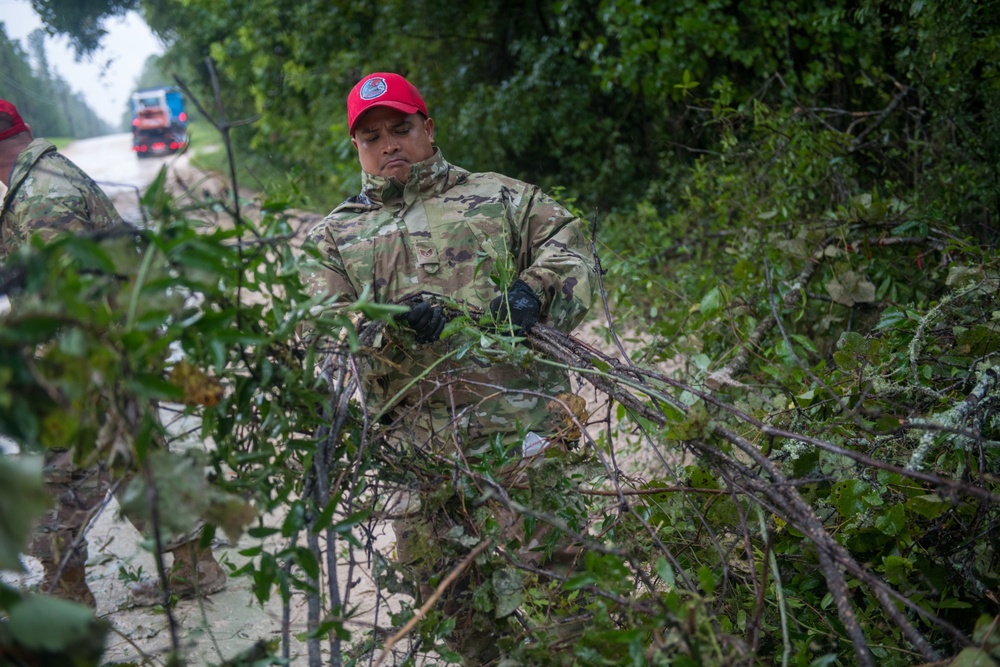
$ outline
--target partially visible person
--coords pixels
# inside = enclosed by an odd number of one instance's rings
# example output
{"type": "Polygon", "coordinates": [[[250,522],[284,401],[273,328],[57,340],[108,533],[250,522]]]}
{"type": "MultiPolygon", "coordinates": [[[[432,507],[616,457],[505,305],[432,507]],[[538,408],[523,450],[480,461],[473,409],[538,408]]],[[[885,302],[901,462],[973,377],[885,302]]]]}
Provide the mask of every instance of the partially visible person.
{"type": "MultiPolygon", "coordinates": [[[[24,122],[15,106],[6,100],[0,100],[0,181],[6,190],[0,206],[0,267],[35,234],[48,241],[63,233],[85,234],[104,231],[125,224],[109,199],[93,179],[58,151],[51,142],[33,137],[30,125],[24,122]]],[[[90,514],[104,499],[110,486],[110,476],[101,465],[83,470],[73,464],[71,451],[52,449],[45,453],[44,481],[55,505],[43,518],[34,535],[28,552],[42,563],[45,572],[40,590],[96,608],[96,601],[86,581],[87,542],[81,535],[90,514]]],[[[194,535],[168,546],[174,557],[170,589],[180,596],[214,593],[224,587],[226,575],[209,550],[194,548],[194,535]]],[[[156,596],[158,586],[146,583],[135,587],[132,592],[136,603],[151,604],[162,600],[156,596]]]]}
{"type": "Polygon", "coordinates": [[[53,144],[43,139],[34,139],[29,125],[24,122],[14,105],[0,99],[0,179],[7,189],[0,212],[0,259],[4,259],[25,242],[32,233],[40,233],[47,239],[61,232],[90,232],[109,228],[123,221],[106,195],[94,181],[77,166],[58,152],[53,144]]]}

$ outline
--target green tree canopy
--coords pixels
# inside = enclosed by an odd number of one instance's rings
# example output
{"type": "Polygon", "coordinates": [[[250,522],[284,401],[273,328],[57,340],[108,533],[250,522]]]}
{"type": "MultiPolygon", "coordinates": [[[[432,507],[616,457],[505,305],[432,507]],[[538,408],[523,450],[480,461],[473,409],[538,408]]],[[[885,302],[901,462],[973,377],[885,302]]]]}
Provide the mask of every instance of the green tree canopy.
{"type": "Polygon", "coordinates": [[[39,30],[29,36],[30,57],[18,41],[8,38],[4,24],[0,21],[0,90],[3,97],[17,106],[21,115],[31,126],[35,136],[82,138],[109,133],[111,128],[88,106],[81,93],[72,90],[70,84],[49,68],[44,48],[45,34],[39,30]]]}
{"type": "Polygon", "coordinates": [[[915,165],[884,154],[888,147],[918,136],[921,142],[949,144],[970,170],[989,169],[998,133],[990,109],[996,108],[996,3],[960,0],[938,3],[883,0],[775,3],[766,1],[578,3],[560,0],[512,4],[484,1],[461,5],[439,1],[360,3],[189,0],[168,2],[36,0],[35,4],[51,30],[69,35],[83,52],[95,47],[103,18],[140,7],[153,29],[174,46],[166,58],[167,69],[182,73],[206,100],[211,89],[204,58],[215,59],[229,118],[258,119],[236,139],[286,171],[295,171],[306,190],[334,199],[351,194],[357,183],[344,125],[346,91],[367,71],[395,70],[416,80],[439,121],[440,142],[451,159],[472,169],[500,171],[551,187],[563,187],[586,208],[625,209],[652,189],[654,205],[665,211],[678,204],[660,185],[727,134],[711,117],[711,110],[754,100],[787,109],[838,109],[825,117],[830,126],[869,139],[851,158],[880,166],[864,170],[874,179],[912,179],[915,165]],[[919,107],[919,115],[879,112],[902,102],[902,110],[919,107]]]}

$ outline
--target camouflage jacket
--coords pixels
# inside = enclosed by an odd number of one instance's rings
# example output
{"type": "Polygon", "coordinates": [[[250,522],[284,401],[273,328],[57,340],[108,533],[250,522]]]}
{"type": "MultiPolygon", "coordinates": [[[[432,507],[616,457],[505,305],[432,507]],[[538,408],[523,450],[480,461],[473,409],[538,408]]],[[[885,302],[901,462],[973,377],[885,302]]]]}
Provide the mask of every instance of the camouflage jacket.
{"type": "MultiPolygon", "coordinates": [[[[596,278],[581,221],[535,186],[495,173],[472,173],[448,163],[437,148],[433,157],[413,166],[407,183],[363,173],[363,193],[339,205],[313,232],[325,262],[326,288],[349,303],[368,290],[376,302],[392,303],[415,293],[428,292],[484,310],[499,291],[491,278],[506,271],[529,284],[542,302],[541,322],[568,332],[581,322],[591,306],[596,278]]],[[[546,398],[569,389],[566,374],[538,364],[526,368],[502,363],[493,364],[477,354],[468,354],[459,361],[444,359],[455,345],[449,338],[427,345],[416,345],[406,329],[386,331],[385,348],[371,358],[365,383],[369,402],[380,408],[420,374],[427,376],[410,390],[401,405],[420,400],[429,407],[436,426],[458,419],[470,438],[494,433],[513,434],[518,426],[541,433],[549,431],[546,398]]]]}
{"type": "Polygon", "coordinates": [[[0,209],[0,262],[25,243],[33,233],[40,233],[47,239],[61,232],[96,231],[123,222],[109,199],[96,183],[77,166],[57,151],[54,145],[43,139],[34,139],[18,156],[13,169],[9,186],[0,209]]]}

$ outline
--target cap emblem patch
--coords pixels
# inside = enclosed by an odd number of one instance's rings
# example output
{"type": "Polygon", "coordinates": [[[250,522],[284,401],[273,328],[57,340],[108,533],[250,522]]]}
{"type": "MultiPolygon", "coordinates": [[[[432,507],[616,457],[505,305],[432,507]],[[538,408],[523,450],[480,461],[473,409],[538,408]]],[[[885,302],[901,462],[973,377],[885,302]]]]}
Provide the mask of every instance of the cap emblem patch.
{"type": "Polygon", "coordinates": [[[386,81],[382,78],[371,78],[364,84],[359,92],[359,95],[362,100],[372,100],[384,95],[387,91],[386,81]]]}

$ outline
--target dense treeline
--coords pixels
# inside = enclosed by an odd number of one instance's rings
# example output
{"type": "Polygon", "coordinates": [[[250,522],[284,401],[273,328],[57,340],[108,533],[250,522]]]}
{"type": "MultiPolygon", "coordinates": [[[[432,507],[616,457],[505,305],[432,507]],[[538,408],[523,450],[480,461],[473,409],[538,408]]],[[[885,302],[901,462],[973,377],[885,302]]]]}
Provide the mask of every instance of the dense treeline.
{"type": "MultiPolygon", "coordinates": [[[[33,0],[44,15],[92,49],[102,16],[136,8],[172,46],[164,61],[221,121],[205,59],[213,62],[227,121],[248,120],[232,128],[241,162],[262,170],[272,242],[284,240],[288,224],[276,211],[296,196],[323,212],[357,189],[357,165],[345,131],[344,96],[363,72],[386,69],[412,76],[429,101],[446,157],[471,169],[499,170],[540,183],[594,222],[606,294],[630,359],[619,363],[569,341],[532,333],[530,350],[585,372],[575,378],[593,406],[586,418],[602,461],[548,458],[551,475],[502,480],[510,452],[495,450],[481,466],[460,470],[449,462],[394,460],[348,401],[329,406],[337,428],[313,440],[301,435],[328,426],[308,388],[324,385],[290,359],[313,359],[292,333],[313,311],[290,250],[241,255],[248,246],[205,249],[209,238],[173,228],[157,242],[176,262],[185,289],[218,299],[196,333],[176,331],[193,366],[209,370],[237,389],[200,414],[222,457],[241,472],[230,484],[264,511],[288,510],[287,551],[261,550],[250,571],[259,597],[298,585],[318,608],[319,533],[324,520],[337,540],[384,507],[366,504],[359,489],[406,484],[426,502],[453,502],[471,513],[456,542],[486,549],[489,528],[471,516],[484,504],[501,505],[527,523],[573,533],[587,546],[581,572],[561,581],[494,550],[479,553],[476,609],[513,617],[510,649],[526,664],[801,665],[995,665],[1000,658],[1000,372],[1000,277],[996,248],[1000,193],[1000,0],[671,1],[403,2],[360,3],[277,0],[110,1],[33,0]],[[246,274],[274,281],[256,288],[284,298],[231,315],[234,300],[214,294],[246,274]],[[593,623],[570,646],[550,629],[581,614],[593,623]],[[616,457],[649,453],[648,468],[625,472],[616,457]],[[545,586],[575,593],[554,603],[545,586]],[[300,531],[308,531],[310,548],[296,546],[300,531]]],[[[440,650],[451,620],[434,611],[419,621],[419,641],[440,650]]],[[[463,354],[502,347],[471,328],[456,332],[463,354]]],[[[331,575],[329,618],[351,606],[331,575]]],[[[178,217],[157,193],[148,200],[171,225],[178,217]]],[[[376,339],[380,323],[368,324],[352,344],[376,339]]],[[[327,631],[330,655],[339,657],[341,637],[327,631]]],[[[371,303],[361,305],[369,320],[383,313],[371,303]]],[[[524,346],[504,351],[527,364],[524,346]]]]}
{"type": "MultiPolygon", "coordinates": [[[[260,118],[238,139],[297,175],[308,192],[325,192],[330,200],[350,193],[354,185],[344,129],[345,91],[366,71],[385,69],[412,75],[431,102],[449,158],[475,169],[494,169],[549,186],[562,186],[589,209],[627,209],[647,193],[658,210],[669,210],[679,203],[667,183],[703,151],[716,149],[728,126],[712,117],[723,108],[745,109],[751,101],[786,110],[815,107],[840,110],[826,120],[831,129],[865,134],[867,141],[854,158],[874,180],[899,178],[914,185],[913,162],[885,160],[884,147],[897,142],[948,143],[970,169],[988,165],[996,151],[996,2],[953,1],[938,3],[880,0],[812,2],[616,2],[448,3],[444,2],[324,3],[265,0],[258,2],[113,2],[79,5],[61,0],[36,0],[35,6],[60,20],[63,29],[99,25],[100,13],[141,6],[153,29],[175,45],[167,60],[205,96],[210,89],[203,58],[212,56],[222,78],[223,100],[232,118],[260,118]],[[894,114],[878,114],[904,89],[911,91],[894,114]]],[[[76,33],[84,48],[94,36],[76,33]]]]}
{"type": "Polygon", "coordinates": [[[0,95],[15,104],[37,137],[52,137],[85,138],[109,133],[113,129],[87,105],[81,93],[72,90],[71,85],[60,76],[50,70],[44,50],[44,33],[38,30],[29,37],[30,56],[18,41],[8,38],[4,24],[0,21],[0,95]]]}

